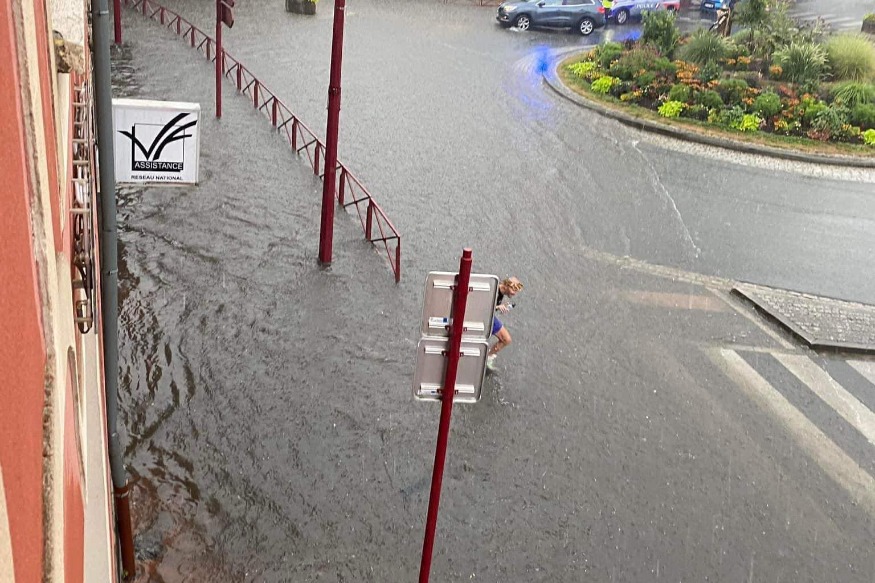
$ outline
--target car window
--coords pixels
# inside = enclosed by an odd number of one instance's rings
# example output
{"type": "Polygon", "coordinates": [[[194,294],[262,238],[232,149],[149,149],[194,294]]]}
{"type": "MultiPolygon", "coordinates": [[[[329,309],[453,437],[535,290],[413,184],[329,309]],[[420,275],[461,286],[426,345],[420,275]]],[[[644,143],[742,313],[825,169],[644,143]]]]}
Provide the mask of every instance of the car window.
{"type": "Polygon", "coordinates": [[[562,4],[562,0],[542,0],[546,6],[557,6],[562,4]]]}

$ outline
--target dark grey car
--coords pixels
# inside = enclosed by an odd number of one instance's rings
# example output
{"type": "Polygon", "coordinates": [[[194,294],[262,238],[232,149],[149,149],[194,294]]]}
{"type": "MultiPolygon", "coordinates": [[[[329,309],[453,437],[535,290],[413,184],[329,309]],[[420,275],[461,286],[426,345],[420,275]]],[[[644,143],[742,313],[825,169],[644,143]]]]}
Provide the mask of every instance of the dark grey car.
{"type": "Polygon", "coordinates": [[[504,26],[514,26],[523,31],[527,30],[531,27],[545,27],[568,28],[576,31],[585,36],[590,34],[597,28],[605,25],[604,11],[599,0],[518,0],[502,3],[498,9],[497,20],[504,26]]]}

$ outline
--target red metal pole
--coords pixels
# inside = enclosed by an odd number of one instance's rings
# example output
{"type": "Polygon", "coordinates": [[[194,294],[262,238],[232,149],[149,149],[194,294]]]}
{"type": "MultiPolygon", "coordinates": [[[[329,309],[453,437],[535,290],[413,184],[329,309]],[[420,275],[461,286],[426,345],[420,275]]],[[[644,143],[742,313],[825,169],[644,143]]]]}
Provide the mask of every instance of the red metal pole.
{"type": "Polygon", "coordinates": [[[325,168],[323,187],[322,207],[320,233],[319,260],[322,264],[330,264],[332,259],[334,210],[335,201],[337,154],[341,90],[342,55],[345,7],[345,0],[335,0],[334,7],[333,33],[329,88],[328,93],[328,113],[326,137],[325,168]]]}
{"type": "Polygon", "coordinates": [[[428,583],[429,579],[432,555],[447,445],[455,386],[468,293],[469,283],[472,266],[472,249],[466,248],[460,261],[459,272],[454,293],[452,318],[450,326],[450,343],[444,385],[441,391],[441,410],[433,473],[419,579],[419,583],[428,583]]]}
{"type": "Polygon", "coordinates": [[[121,13],[121,0],[114,0],[113,3],[114,31],[114,41],[117,46],[122,43],[121,13]]]}
{"type": "Polygon", "coordinates": [[[222,4],[221,0],[216,0],[216,119],[221,118],[222,114],[222,84],[223,68],[222,64],[223,60],[222,27],[223,26],[221,17],[222,9],[222,4]]]}

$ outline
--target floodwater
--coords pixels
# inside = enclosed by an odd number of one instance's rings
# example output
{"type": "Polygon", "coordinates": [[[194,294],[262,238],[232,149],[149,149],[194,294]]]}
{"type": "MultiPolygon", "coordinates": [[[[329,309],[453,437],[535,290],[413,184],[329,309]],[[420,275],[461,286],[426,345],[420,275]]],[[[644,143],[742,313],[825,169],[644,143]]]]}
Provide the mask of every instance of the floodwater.
{"type": "MultiPolygon", "coordinates": [[[[850,180],[715,159],[700,151],[683,153],[567,104],[544,89],[538,72],[557,50],[590,42],[564,33],[521,34],[495,28],[490,8],[382,1],[348,7],[340,156],[368,187],[404,235],[403,280],[396,286],[385,259],[364,242],[355,216],[337,212],[334,262],[329,269],[316,265],[321,184],[245,101],[226,92],[223,120],[212,119],[213,79],[209,64],[156,24],[126,10],[126,45],[114,55],[115,95],[202,103],[201,184],[195,188],[123,188],[120,193],[122,422],[128,467],[135,484],[136,543],[142,581],[409,581],[417,576],[439,407],[413,401],[410,387],[425,273],[456,268],[462,246],[474,247],[474,271],[519,276],[528,285],[507,323],[515,338],[477,406],[455,408],[434,561],[434,581],[751,580],[801,569],[815,580],[871,581],[875,566],[865,562],[874,527],[840,492],[744,401],[715,389],[721,383],[701,359],[686,360],[687,342],[759,338],[760,332],[738,315],[643,314],[615,300],[617,290],[634,287],[696,296],[702,291],[690,281],[659,281],[589,259],[588,248],[713,275],[784,284],[861,299],[875,299],[870,280],[853,261],[871,251],[871,206],[868,174],[850,180]],[[775,241],[771,216],[783,212],[816,237],[775,241]],[[754,178],[764,185],[753,197],[773,194],[779,202],[739,201],[731,196],[754,178]],[[824,246],[828,223],[841,228],[841,237],[866,243],[861,249],[824,246]],[[825,193],[835,198],[820,217],[825,193]],[[746,217],[743,229],[728,225],[746,217]]],[[[322,136],[332,15],[327,0],[315,19],[286,15],[279,0],[238,2],[236,26],[225,34],[228,50],[247,65],[322,136]]],[[[208,30],[210,2],[175,2],[181,12],[208,30]]]]}

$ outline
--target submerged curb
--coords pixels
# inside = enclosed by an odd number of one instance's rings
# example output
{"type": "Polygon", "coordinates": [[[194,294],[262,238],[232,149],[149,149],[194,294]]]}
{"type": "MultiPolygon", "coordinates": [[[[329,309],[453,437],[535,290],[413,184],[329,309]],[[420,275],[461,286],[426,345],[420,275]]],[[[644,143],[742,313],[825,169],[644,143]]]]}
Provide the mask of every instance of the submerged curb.
{"type": "Polygon", "coordinates": [[[875,158],[871,159],[849,156],[837,156],[821,154],[812,154],[745,142],[702,134],[697,132],[658,123],[651,120],[636,117],[586,98],[568,88],[558,76],[558,67],[567,55],[558,59],[543,73],[543,77],[548,86],[561,96],[578,105],[637,129],[683,140],[727,149],[749,154],[754,154],[794,161],[825,165],[861,168],[875,168],[875,158]]]}

